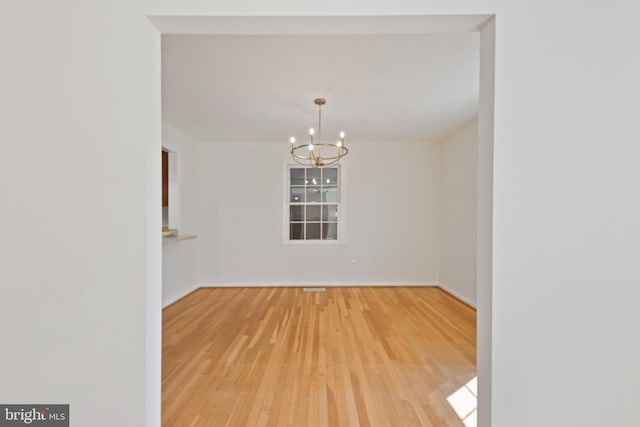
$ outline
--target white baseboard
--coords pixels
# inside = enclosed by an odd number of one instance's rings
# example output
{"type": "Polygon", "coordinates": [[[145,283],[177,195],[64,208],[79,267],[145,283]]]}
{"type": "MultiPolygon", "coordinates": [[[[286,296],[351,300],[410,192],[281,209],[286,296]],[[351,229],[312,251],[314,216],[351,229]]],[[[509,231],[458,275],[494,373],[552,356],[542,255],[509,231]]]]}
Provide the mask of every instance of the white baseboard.
{"type": "Polygon", "coordinates": [[[418,287],[433,286],[439,286],[439,282],[214,282],[212,283],[200,283],[199,287],[341,287],[339,286],[346,287],[369,286],[373,287],[394,286],[418,287]]]}
{"type": "Polygon", "coordinates": [[[476,302],[464,296],[458,292],[445,285],[446,284],[439,283],[437,286],[441,288],[441,289],[449,294],[465,303],[474,308],[478,308],[476,302]]]}
{"type": "Polygon", "coordinates": [[[165,301],[163,299],[163,303],[162,308],[165,308],[170,305],[182,298],[193,292],[201,287],[200,285],[194,285],[189,288],[188,288],[181,293],[177,295],[172,296],[172,297],[165,301]]]}
{"type": "Polygon", "coordinates": [[[442,283],[438,282],[216,282],[212,283],[202,283],[193,286],[187,289],[181,294],[174,296],[168,300],[163,302],[163,309],[182,298],[200,288],[207,287],[361,287],[365,286],[378,287],[383,287],[387,286],[396,287],[430,287],[435,286],[440,288],[444,291],[474,308],[477,308],[477,304],[461,294],[442,283]]]}

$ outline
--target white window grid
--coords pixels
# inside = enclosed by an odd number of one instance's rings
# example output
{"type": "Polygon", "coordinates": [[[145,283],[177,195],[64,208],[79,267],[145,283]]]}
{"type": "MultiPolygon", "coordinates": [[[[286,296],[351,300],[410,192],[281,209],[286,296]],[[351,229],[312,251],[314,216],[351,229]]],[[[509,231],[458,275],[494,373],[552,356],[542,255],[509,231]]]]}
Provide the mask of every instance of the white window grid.
{"type": "Polygon", "coordinates": [[[287,191],[286,202],[286,241],[294,243],[335,243],[340,240],[341,214],[341,189],[342,183],[339,166],[324,168],[317,168],[289,165],[286,176],[286,187],[287,191]]]}

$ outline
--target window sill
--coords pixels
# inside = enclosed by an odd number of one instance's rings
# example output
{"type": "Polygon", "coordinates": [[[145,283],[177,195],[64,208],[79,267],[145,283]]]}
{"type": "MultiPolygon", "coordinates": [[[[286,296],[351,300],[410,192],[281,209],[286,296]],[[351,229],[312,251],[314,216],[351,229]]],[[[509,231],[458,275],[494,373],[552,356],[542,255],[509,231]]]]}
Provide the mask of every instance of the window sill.
{"type": "Polygon", "coordinates": [[[281,246],[285,248],[301,248],[316,249],[331,248],[344,247],[347,243],[344,241],[339,241],[334,241],[285,241],[281,243],[281,246]]]}

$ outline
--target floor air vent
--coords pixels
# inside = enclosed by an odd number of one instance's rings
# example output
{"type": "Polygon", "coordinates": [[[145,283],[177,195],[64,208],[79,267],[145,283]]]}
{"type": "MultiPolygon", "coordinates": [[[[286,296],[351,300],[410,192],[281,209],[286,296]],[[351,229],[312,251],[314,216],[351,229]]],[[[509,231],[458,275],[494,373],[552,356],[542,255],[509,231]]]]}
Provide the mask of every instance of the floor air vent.
{"type": "Polygon", "coordinates": [[[302,289],[304,290],[302,291],[307,292],[324,292],[325,290],[325,288],[321,287],[307,287],[302,289]]]}

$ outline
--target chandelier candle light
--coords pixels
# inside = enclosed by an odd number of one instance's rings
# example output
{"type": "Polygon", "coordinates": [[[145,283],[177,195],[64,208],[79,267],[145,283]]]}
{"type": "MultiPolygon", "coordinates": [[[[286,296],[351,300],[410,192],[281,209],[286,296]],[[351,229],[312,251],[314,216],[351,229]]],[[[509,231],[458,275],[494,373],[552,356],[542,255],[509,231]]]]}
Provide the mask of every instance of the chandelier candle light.
{"type": "Polygon", "coordinates": [[[340,132],[338,141],[334,143],[322,143],[321,136],[321,111],[322,105],[326,104],[325,98],[318,98],[313,101],[318,107],[318,119],[317,142],[314,142],[315,128],[309,128],[310,142],[307,144],[302,144],[296,145],[296,141],[294,137],[290,137],[292,158],[299,164],[316,168],[321,167],[330,166],[338,163],[342,157],[346,156],[348,151],[344,144],[345,132],[340,132]]]}

